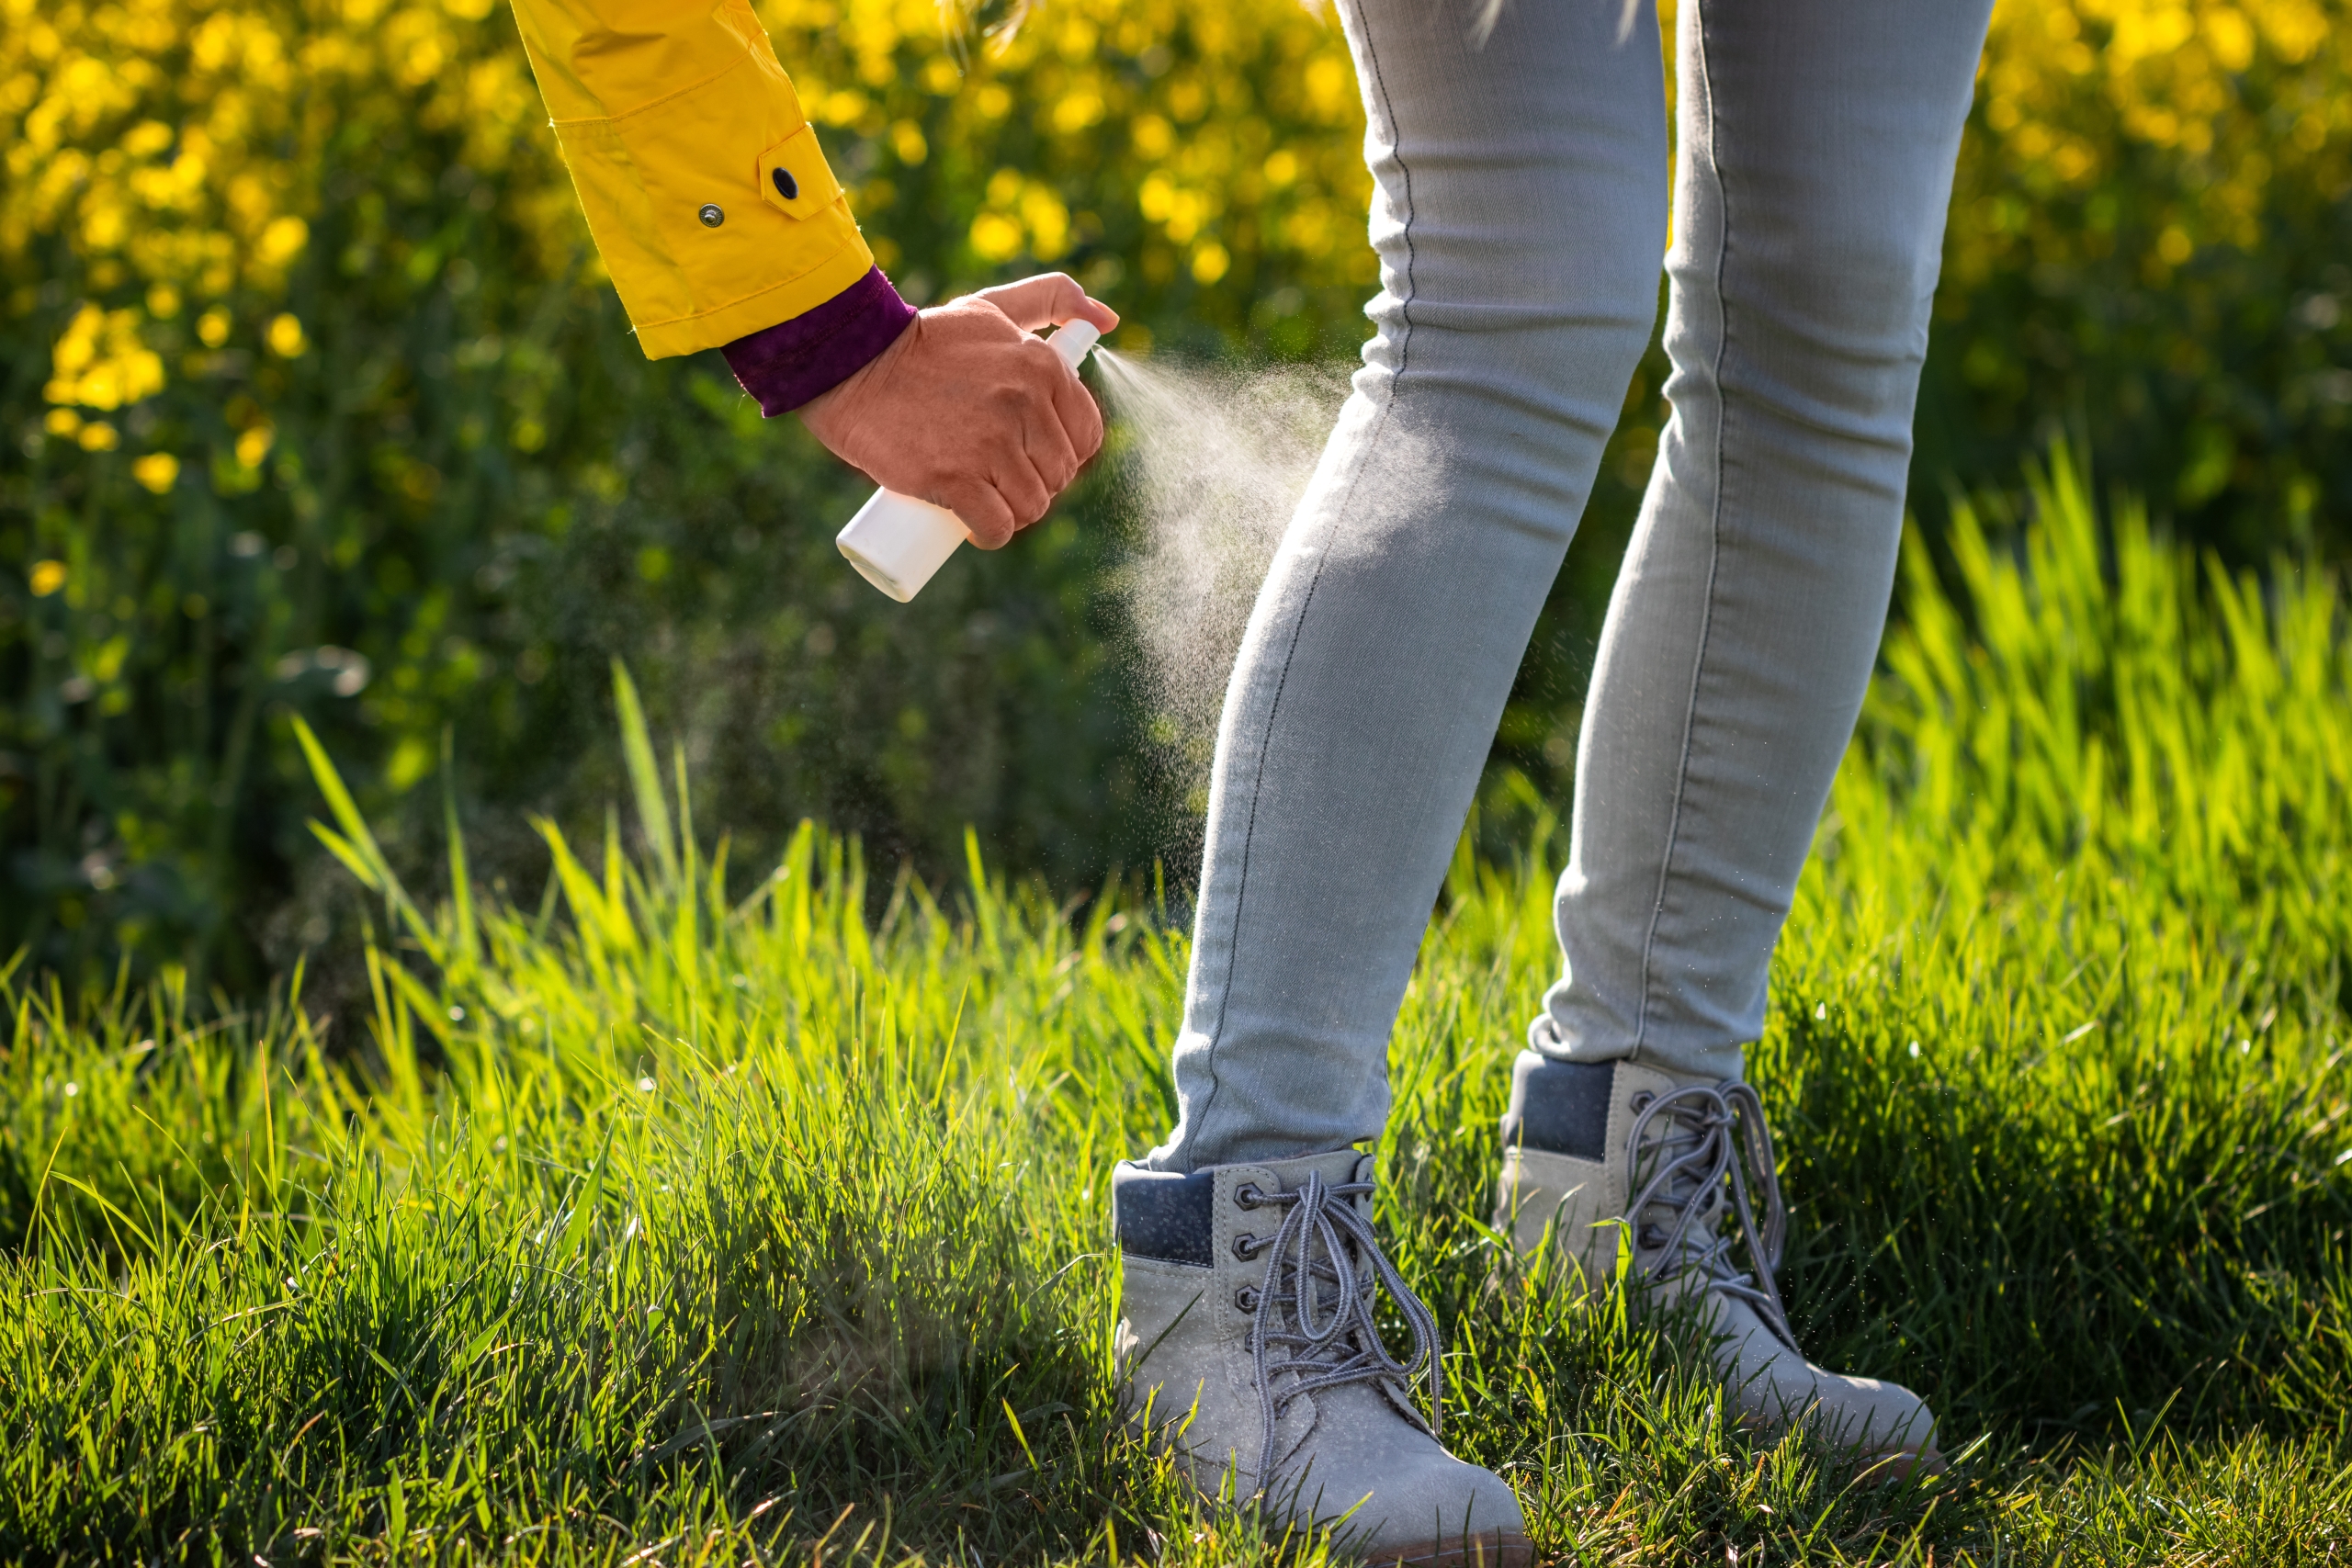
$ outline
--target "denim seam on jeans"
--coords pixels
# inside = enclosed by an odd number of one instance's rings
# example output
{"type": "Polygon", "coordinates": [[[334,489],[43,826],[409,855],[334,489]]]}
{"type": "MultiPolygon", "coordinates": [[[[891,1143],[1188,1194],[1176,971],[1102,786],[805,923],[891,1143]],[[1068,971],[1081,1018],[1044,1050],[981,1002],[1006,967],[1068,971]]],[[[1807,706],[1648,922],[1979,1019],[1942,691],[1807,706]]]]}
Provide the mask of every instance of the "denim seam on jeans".
{"type": "MultiPolygon", "coordinates": [[[[1331,512],[1326,536],[1336,535],[1354,491],[1368,465],[1379,434],[1387,424],[1409,356],[1413,277],[1411,175],[1401,149],[1402,137],[1382,78],[1367,17],[1363,28],[1366,52],[1373,65],[1374,85],[1388,123],[1394,156],[1403,178],[1404,208],[1402,236],[1408,254],[1398,308],[1401,323],[1396,370],[1388,381],[1380,418],[1357,457],[1346,491],[1331,512]]],[[[1249,890],[1250,863],[1272,733],[1277,721],[1291,667],[1329,555],[1326,549],[1301,601],[1284,652],[1283,662],[1260,737],[1249,821],[1243,835],[1230,941],[1238,942],[1249,890]]],[[[1204,1128],[1211,1123],[1224,1081],[1217,1070],[1217,1043],[1223,1041],[1225,1014],[1230,999],[1233,977],[1229,969],[1219,994],[1217,1021],[1204,1068],[1210,1088],[1198,1119],[1204,1128]]]]}

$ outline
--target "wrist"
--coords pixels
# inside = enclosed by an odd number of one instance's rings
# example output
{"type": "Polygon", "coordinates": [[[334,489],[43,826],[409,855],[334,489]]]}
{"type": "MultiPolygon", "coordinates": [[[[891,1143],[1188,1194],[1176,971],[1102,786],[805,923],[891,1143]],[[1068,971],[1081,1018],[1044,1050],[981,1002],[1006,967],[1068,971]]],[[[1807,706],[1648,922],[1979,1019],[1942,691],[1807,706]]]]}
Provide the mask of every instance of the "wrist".
{"type": "Polygon", "coordinates": [[[918,314],[899,295],[878,266],[841,294],[801,315],[725,344],[722,352],[741,387],[759,402],[763,415],[770,418],[800,408],[839,386],[895,343],[918,314]]]}

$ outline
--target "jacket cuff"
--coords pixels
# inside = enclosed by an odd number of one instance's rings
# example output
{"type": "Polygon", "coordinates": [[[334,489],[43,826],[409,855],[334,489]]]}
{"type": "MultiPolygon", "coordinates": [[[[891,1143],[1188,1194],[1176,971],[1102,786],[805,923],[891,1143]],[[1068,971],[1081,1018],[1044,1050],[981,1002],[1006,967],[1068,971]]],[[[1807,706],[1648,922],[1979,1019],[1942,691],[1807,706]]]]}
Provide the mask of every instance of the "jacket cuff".
{"type": "Polygon", "coordinates": [[[877,265],[844,291],[798,316],[726,344],[721,350],[742,389],[759,402],[763,417],[773,417],[800,407],[844,381],[894,342],[919,313],[902,299],[877,265]]]}

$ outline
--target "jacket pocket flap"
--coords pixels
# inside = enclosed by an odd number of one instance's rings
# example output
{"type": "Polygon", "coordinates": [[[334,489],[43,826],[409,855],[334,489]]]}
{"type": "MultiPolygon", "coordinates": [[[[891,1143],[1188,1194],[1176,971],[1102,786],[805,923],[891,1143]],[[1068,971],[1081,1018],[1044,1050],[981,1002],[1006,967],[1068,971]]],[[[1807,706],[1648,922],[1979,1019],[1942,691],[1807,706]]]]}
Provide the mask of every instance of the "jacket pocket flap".
{"type": "Polygon", "coordinates": [[[823,156],[813,124],[803,124],[796,132],[764,151],[759,157],[757,179],[763,200],[794,219],[808,219],[831,207],[842,191],[823,156]]]}

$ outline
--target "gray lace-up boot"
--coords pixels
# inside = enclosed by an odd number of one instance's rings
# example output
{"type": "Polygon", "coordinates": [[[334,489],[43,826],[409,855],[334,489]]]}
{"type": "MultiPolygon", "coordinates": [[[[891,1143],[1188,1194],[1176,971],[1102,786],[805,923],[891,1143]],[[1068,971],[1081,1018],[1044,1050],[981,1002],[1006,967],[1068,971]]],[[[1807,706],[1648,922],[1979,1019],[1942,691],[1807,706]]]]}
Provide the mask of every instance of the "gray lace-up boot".
{"type": "Polygon", "coordinates": [[[1918,1396],[1896,1384],[1832,1373],[1806,1360],[1795,1344],[1772,1277],[1781,1255],[1786,1219],[1769,1134],[1755,1090],[1743,1082],[1688,1080],[1630,1062],[1562,1063],[1525,1050],[1516,1059],[1511,1103],[1502,1124],[1504,1148],[1496,1226],[1510,1235],[1520,1258],[1552,1265],[1589,1290],[1602,1290],[1616,1277],[1625,1250],[1630,1278],[1646,1286],[1651,1305],[1693,1303],[1715,1333],[1714,1360],[1735,1414],[1746,1424],[1771,1431],[1803,1421],[1858,1458],[1898,1471],[1938,1462],[1932,1416],[1918,1396]],[[1746,1244],[1747,1270],[1730,1260],[1736,1243],[1746,1244]]]}
{"type": "Polygon", "coordinates": [[[1516,1496],[1498,1476],[1452,1457],[1437,1438],[1442,1395],[1435,1322],[1379,1248],[1371,1224],[1372,1158],[1345,1151],[1297,1159],[1213,1168],[1184,1176],[1121,1164],[1114,1177],[1114,1201],[1123,1264],[1123,1314],[1114,1343],[1129,1419],[1180,1454],[1204,1493],[1216,1497],[1230,1472],[1234,1492],[1284,1519],[1345,1523],[1340,1539],[1370,1562],[1521,1568],[1532,1557],[1516,1496]],[[1392,1357],[1374,1326],[1374,1302],[1385,1289],[1412,1333],[1409,1360],[1392,1357]],[[1409,1385],[1427,1380],[1431,1419],[1416,1411],[1409,1385]]]}

